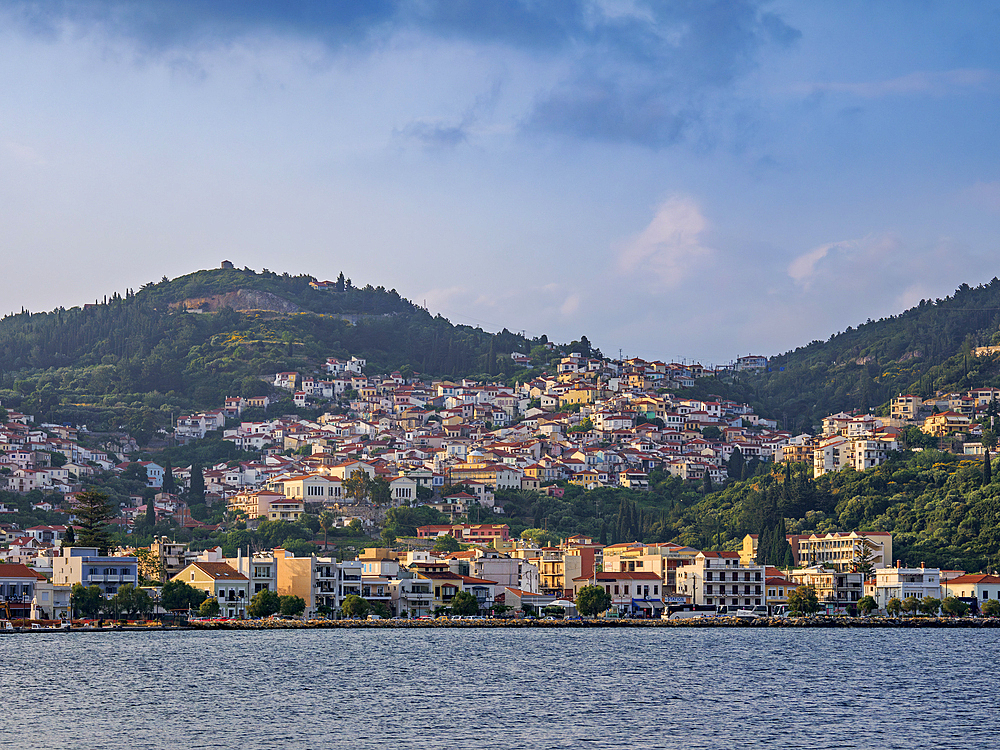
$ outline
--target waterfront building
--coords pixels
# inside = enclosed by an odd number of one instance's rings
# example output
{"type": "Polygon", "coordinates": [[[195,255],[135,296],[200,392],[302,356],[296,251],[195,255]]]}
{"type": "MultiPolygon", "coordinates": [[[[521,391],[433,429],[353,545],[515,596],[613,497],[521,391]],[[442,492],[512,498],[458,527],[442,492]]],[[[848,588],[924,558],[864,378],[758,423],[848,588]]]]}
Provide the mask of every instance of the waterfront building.
{"type": "Polygon", "coordinates": [[[765,566],[750,562],[742,563],[739,553],[732,551],[699,552],[692,563],[677,569],[677,593],[688,597],[691,603],[697,605],[757,606],[765,604],[764,583],[765,566]]]}
{"type": "Polygon", "coordinates": [[[194,561],[171,579],[181,581],[190,586],[204,591],[211,597],[215,597],[219,603],[221,616],[241,619],[246,617],[250,598],[249,591],[249,579],[226,563],[194,561]]]}
{"type": "Polygon", "coordinates": [[[905,568],[898,562],[895,568],[884,568],[876,570],[874,586],[866,586],[866,593],[873,596],[879,608],[884,610],[888,601],[893,598],[897,598],[901,601],[911,596],[921,599],[928,595],[937,599],[941,597],[940,570],[936,568],[926,568],[923,564],[918,568],[905,568]]]}
{"type": "Polygon", "coordinates": [[[136,557],[128,556],[101,556],[97,548],[68,546],[62,549],[61,554],[53,559],[53,583],[72,586],[77,583],[87,586],[96,585],[107,599],[113,596],[121,585],[127,583],[136,585],[138,578],[138,561],[136,557]]]}

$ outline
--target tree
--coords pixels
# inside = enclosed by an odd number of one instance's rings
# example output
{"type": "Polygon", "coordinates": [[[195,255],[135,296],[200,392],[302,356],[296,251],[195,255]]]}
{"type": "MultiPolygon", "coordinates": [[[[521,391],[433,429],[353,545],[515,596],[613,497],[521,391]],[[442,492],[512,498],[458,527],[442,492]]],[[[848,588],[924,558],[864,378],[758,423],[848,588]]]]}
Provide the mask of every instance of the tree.
{"type": "Polygon", "coordinates": [[[162,490],[164,493],[173,494],[176,490],[176,485],[171,462],[168,458],[164,463],[162,490]]]}
{"type": "Polygon", "coordinates": [[[941,600],[937,598],[928,595],[922,598],[919,603],[919,609],[924,615],[933,616],[938,614],[941,604],[941,600]]]}
{"type": "Polygon", "coordinates": [[[78,545],[84,547],[96,547],[101,555],[108,555],[111,542],[108,524],[113,517],[113,511],[110,505],[106,494],[93,490],[82,492],[77,497],[77,505],[76,514],[79,526],[81,527],[78,545]]]}
{"type": "Polygon", "coordinates": [[[66,547],[72,547],[75,543],[75,532],[72,524],[68,524],[60,544],[60,551],[66,547]]]}
{"type": "Polygon", "coordinates": [[[341,605],[341,611],[345,616],[350,618],[359,617],[363,617],[367,614],[370,607],[368,601],[357,595],[351,594],[346,597],[341,605]]]}
{"type": "Polygon", "coordinates": [[[100,588],[95,585],[86,587],[79,583],[75,583],[71,590],[71,606],[74,613],[78,616],[83,618],[90,619],[97,617],[104,600],[100,588]]]}
{"type": "Polygon", "coordinates": [[[200,463],[192,463],[188,495],[189,493],[193,505],[205,502],[205,484],[203,470],[200,463]]]}
{"type": "Polygon", "coordinates": [[[993,617],[1000,616],[1000,600],[994,599],[988,599],[981,605],[981,613],[985,616],[993,617]]]}
{"type": "Polygon", "coordinates": [[[146,615],[152,610],[153,602],[146,591],[129,583],[125,583],[120,586],[112,599],[114,610],[130,619],[138,614],[146,615]]]}
{"type": "Polygon", "coordinates": [[[450,605],[451,610],[454,615],[468,616],[477,614],[479,610],[479,605],[478,601],[474,595],[465,591],[459,591],[452,599],[450,605]]]}
{"type": "Polygon", "coordinates": [[[800,614],[810,614],[816,612],[819,608],[818,596],[813,586],[800,586],[788,595],[788,605],[791,611],[800,614]]]}
{"type": "Polygon", "coordinates": [[[956,597],[951,596],[944,599],[941,606],[942,610],[947,614],[953,616],[961,617],[965,615],[969,609],[969,605],[956,597]]]}
{"type": "Polygon", "coordinates": [[[163,580],[164,570],[159,556],[152,553],[151,550],[144,548],[136,548],[132,554],[137,558],[139,579],[158,583],[163,580]]]}
{"type": "Polygon", "coordinates": [[[324,533],[324,550],[328,549],[328,536],[329,530],[335,526],[336,519],[333,513],[329,511],[323,511],[318,518],[320,527],[324,533]]]}
{"type": "Polygon", "coordinates": [[[713,492],[713,487],[710,472],[706,470],[704,474],[703,481],[703,491],[705,495],[709,494],[713,492]]]}
{"type": "Polygon", "coordinates": [[[304,613],[306,606],[304,599],[296,595],[285,595],[280,597],[280,613],[285,616],[298,617],[304,613]]]}
{"type": "Polygon", "coordinates": [[[391,611],[386,603],[381,601],[374,601],[369,603],[371,609],[371,613],[377,615],[383,619],[389,619],[392,615],[391,611]]]}
{"type": "Polygon", "coordinates": [[[990,484],[992,481],[992,472],[990,452],[988,447],[984,449],[983,474],[983,485],[990,484]]]}
{"type": "Polygon", "coordinates": [[[220,606],[216,597],[207,597],[201,604],[199,607],[199,615],[203,617],[215,617],[219,615],[220,611],[220,606]]]}
{"type": "Polygon", "coordinates": [[[866,595],[859,600],[858,607],[863,614],[869,615],[877,608],[877,604],[874,598],[870,595],[866,595]]]}
{"type": "Polygon", "coordinates": [[[902,603],[900,599],[895,597],[889,599],[886,605],[886,612],[892,616],[898,616],[902,610],[902,603]]]}
{"type": "Polygon", "coordinates": [[[145,520],[146,524],[151,530],[156,524],[155,491],[156,490],[151,490],[144,493],[146,505],[145,520]]]}
{"type": "Polygon", "coordinates": [[[445,534],[447,535],[438,536],[435,541],[433,547],[433,551],[438,552],[444,552],[448,553],[458,551],[461,549],[461,545],[451,534],[445,534]]]}
{"type": "Polygon", "coordinates": [[[367,497],[370,490],[370,481],[367,473],[359,469],[351,473],[350,477],[342,482],[342,490],[346,496],[354,499],[355,503],[360,503],[367,497]]]}
{"type": "Polygon", "coordinates": [[[170,580],[164,584],[161,594],[161,606],[168,611],[188,610],[197,607],[208,596],[205,591],[192,587],[182,580],[170,580]]]}
{"type": "Polygon", "coordinates": [[[863,576],[863,580],[868,580],[874,576],[874,561],[872,549],[866,538],[860,541],[860,548],[852,561],[852,568],[854,572],[860,572],[863,576]]]}
{"type": "Polygon", "coordinates": [[[903,600],[901,604],[902,611],[906,612],[913,615],[918,611],[920,605],[920,601],[916,596],[910,595],[903,600]]]}
{"type": "Polygon", "coordinates": [[[595,585],[588,585],[581,588],[578,593],[575,601],[577,608],[581,615],[591,617],[596,615],[609,609],[611,605],[611,597],[603,587],[595,585]]]}
{"type": "Polygon", "coordinates": [[[279,612],[281,608],[281,603],[280,598],[277,593],[267,589],[263,589],[252,597],[250,604],[247,611],[249,616],[255,618],[261,618],[268,617],[279,612]]]}
{"type": "Polygon", "coordinates": [[[384,545],[388,548],[392,548],[396,542],[396,535],[392,528],[387,526],[382,529],[381,535],[384,545]]]}

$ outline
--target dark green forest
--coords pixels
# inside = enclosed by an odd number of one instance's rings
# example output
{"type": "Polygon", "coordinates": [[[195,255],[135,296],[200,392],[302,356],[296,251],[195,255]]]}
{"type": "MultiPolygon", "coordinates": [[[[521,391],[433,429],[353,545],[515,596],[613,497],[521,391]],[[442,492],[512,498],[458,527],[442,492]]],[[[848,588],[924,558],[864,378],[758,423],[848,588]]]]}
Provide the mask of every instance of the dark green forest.
{"type": "Polygon", "coordinates": [[[500,491],[496,494],[514,534],[525,531],[551,540],[582,532],[608,544],[628,541],[675,542],[701,549],[739,549],[746,533],[773,533],[774,522],[784,518],[783,534],[878,530],[894,533],[894,555],[905,562],[969,571],[1000,567],[1000,482],[983,482],[983,461],[932,450],[895,453],[885,465],[862,472],[847,469],[812,480],[805,466],[759,464],[754,476],[710,493],[658,471],[650,474],[650,492],[603,488],[589,491],[567,483],[563,498],[552,498],[533,492],[500,491]]]}
{"type": "Polygon", "coordinates": [[[116,294],[85,308],[59,309],[46,313],[23,312],[0,319],[0,397],[6,406],[21,408],[45,420],[107,426],[136,409],[150,410],[162,425],[171,413],[219,407],[225,395],[262,396],[271,388],[261,377],[285,370],[313,371],[329,357],[359,356],[369,361],[368,372],[385,373],[395,370],[437,377],[479,376],[498,379],[512,376],[517,371],[508,354],[513,351],[527,352],[545,340],[532,340],[505,330],[495,334],[467,326],[456,326],[381,287],[356,288],[344,279],[344,291],[315,290],[308,285],[313,277],[218,268],[116,294]],[[227,307],[206,315],[180,311],[171,304],[240,290],[266,292],[294,305],[298,312],[237,311],[227,307]]]}
{"type": "Polygon", "coordinates": [[[965,390],[977,387],[1000,386],[1000,355],[974,357],[973,348],[1000,343],[1000,280],[994,278],[990,283],[972,288],[963,283],[953,295],[938,300],[922,300],[918,305],[899,314],[863,324],[769,359],[769,372],[741,372],[723,380],[699,379],[693,396],[713,394],[752,404],[759,413],[779,420],[779,426],[798,432],[811,430],[828,414],[857,409],[887,414],[890,399],[903,392],[930,398],[937,391],[965,390]]]}

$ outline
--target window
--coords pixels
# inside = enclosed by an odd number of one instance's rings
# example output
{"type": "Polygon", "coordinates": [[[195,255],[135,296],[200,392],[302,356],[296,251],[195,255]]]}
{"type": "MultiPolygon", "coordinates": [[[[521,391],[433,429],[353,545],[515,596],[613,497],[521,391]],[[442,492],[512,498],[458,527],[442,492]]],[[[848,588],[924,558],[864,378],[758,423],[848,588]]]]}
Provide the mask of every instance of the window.
{"type": "Polygon", "coordinates": [[[623,589],[623,593],[626,595],[630,594],[629,593],[629,585],[624,585],[623,589]]]}
{"type": "Polygon", "coordinates": [[[658,585],[654,585],[653,588],[653,590],[654,596],[659,594],[658,587],[659,589],[658,585]]]}

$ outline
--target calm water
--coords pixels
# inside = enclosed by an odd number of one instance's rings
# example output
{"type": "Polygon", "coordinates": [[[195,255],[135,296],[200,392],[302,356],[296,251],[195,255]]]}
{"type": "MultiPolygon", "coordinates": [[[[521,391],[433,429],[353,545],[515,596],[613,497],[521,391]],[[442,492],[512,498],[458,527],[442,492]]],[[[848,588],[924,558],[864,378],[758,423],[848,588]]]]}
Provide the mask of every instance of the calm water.
{"type": "Polygon", "coordinates": [[[932,630],[913,631],[629,629],[498,631],[440,630],[205,632],[0,636],[0,696],[0,739],[9,748],[772,748],[1000,748],[996,631],[932,630]]]}

